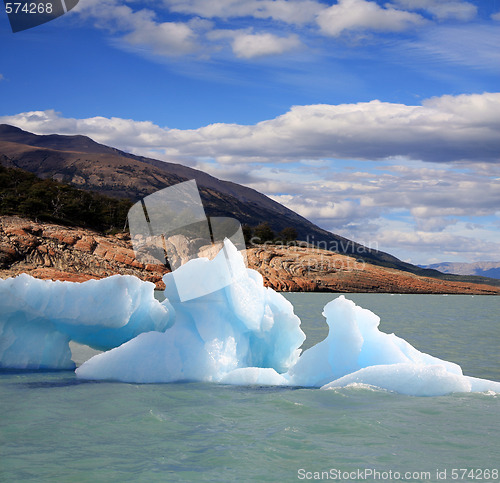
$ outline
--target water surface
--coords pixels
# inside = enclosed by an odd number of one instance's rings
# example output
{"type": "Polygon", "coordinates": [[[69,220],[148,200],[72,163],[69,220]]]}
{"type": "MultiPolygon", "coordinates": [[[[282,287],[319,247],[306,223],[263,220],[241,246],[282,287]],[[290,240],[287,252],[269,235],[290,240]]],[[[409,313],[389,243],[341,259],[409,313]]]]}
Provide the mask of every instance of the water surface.
{"type": "MultiPolygon", "coordinates": [[[[10,373],[0,375],[0,481],[72,482],[257,481],[299,481],[298,476],[315,472],[371,470],[401,472],[422,472],[422,476],[405,481],[437,481],[437,471],[447,471],[448,482],[453,468],[490,469],[500,467],[500,397],[493,394],[455,394],[448,396],[424,398],[405,396],[377,390],[349,388],[327,391],[314,389],[241,387],[194,383],[150,385],[78,381],[72,372],[56,373],[10,373]]],[[[396,333],[423,351],[461,364],[466,374],[500,380],[498,348],[500,337],[500,298],[481,296],[451,296],[354,294],[347,297],[381,316],[381,331],[396,333]]],[[[333,294],[287,294],[301,317],[310,345],[326,336],[327,328],[321,313],[324,304],[333,298],[333,294]]],[[[483,477],[482,482],[500,480],[483,477]]]]}

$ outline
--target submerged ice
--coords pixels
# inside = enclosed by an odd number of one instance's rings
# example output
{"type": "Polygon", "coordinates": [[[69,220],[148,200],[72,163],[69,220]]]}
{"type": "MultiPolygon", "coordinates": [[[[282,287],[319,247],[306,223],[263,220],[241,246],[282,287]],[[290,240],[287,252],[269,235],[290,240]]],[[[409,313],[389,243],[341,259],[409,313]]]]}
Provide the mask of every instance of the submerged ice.
{"type": "Polygon", "coordinates": [[[164,303],[154,299],[153,285],[131,277],[120,276],[77,284],[36,280],[26,275],[0,282],[0,367],[35,368],[69,368],[72,364],[68,343],[72,340],[106,351],[88,360],[76,370],[77,376],[84,379],[109,380],[143,383],[186,381],[201,381],[228,384],[317,387],[331,389],[349,386],[371,386],[410,395],[432,396],[455,392],[488,391],[500,392],[500,383],[463,375],[459,365],[420,352],[405,340],[379,330],[379,317],[342,296],[328,303],[323,312],[330,330],[327,338],[301,354],[300,347],[305,338],[291,304],[283,296],[264,286],[258,272],[246,268],[241,253],[227,240],[223,249],[213,260],[195,258],[176,270],[177,278],[168,273],[164,278],[166,286],[164,303]],[[212,273],[212,279],[229,263],[233,283],[211,293],[199,273],[212,273]],[[179,279],[192,285],[197,292],[207,294],[187,301],[179,295],[179,279]]]}

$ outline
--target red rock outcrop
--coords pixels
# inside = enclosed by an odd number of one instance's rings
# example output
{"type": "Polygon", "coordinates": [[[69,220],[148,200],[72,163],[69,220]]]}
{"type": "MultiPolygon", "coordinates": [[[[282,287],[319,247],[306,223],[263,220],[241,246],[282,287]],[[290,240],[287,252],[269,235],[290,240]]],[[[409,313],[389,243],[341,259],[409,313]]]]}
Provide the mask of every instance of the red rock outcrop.
{"type": "MultiPolygon", "coordinates": [[[[163,289],[162,275],[169,271],[164,265],[145,265],[136,260],[128,234],[104,235],[90,230],[36,222],[16,217],[2,216],[0,220],[0,278],[5,278],[23,273],[27,273],[37,278],[80,282],[93,278],[102,278],[119,273],[133,275],[156,284],[158,289],[163,289]]],[[[406,293],[437,293],[500,294],[500,287],[462,282],[454,282],[418,276],[407,272],[371,265],[348,256],[314,248],[272,245],[255,247],[247,250],[248,266],[262,273],[265,285],[279,291],[377,292],[406,293]]]]}
{"type": "Polygon", "coordinates": [[[145,265],[137,261],[127,234],[105,235],[85,229],[41,223],[16,217],[0,217],[0,278],[5,278],[22,273],[28,273],[36,278],[75,281],[81,281],[106,277],[119,273],[133,275],[156,284],[158,288],[162,288],[161,276],[169,270],[163,265],[145,265]]]}
{"type": "Polygon", "coordinates": [[[247,250],[248,265],[261,273],[265,284],[276,290],[287,291],[366,292],[459,294],[500,294],[500,287],[462,282],[455,282],[420,276],[398,270],[372,265],[354,258],[321,249],[289,246],[285,247],[270,245],[247,250]]]}

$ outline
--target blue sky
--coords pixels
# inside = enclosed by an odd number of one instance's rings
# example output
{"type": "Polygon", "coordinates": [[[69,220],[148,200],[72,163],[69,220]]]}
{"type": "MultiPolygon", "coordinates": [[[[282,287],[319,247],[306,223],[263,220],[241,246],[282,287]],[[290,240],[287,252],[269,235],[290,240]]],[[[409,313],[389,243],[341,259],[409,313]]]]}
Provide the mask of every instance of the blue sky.
{"type": "Polygon", "coordinates": [[[45,25],[12,34],[6,14],[0,15],[0,120],[37,133],[86,134],[100,142],[134,152],[203,169],[218,177],[241,183],[263,192],[329,230],[412,262],[500,260],[500,0],[395,0],[380,2],[365,0],[165,0],[161,1],[81,0],[75,10],[45,25]]]}

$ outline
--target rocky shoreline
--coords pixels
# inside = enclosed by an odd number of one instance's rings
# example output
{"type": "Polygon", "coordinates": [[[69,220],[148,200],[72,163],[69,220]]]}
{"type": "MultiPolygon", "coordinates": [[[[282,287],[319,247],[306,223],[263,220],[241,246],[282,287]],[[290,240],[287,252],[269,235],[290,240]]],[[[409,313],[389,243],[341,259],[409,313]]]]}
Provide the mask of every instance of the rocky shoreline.
{"type": "MultiPolygon", "coordinates": [[[[27,273],[40,279],[65,280],[78,282],[120,274],[134,275],[141,279],[155,283],[158,289],[163,289],[162,275],[169,270],[163,265],[145,265],[136,260],[128,234],[104,235],[87,229],[49,224],[12,216],[1,216],[0,221],[0,279],[27,273]]],[[[260,272],[264,279],[265,285],[279,291],[332,292],[415,293],[456,294],[483,294],[500,295],[500,287],[463,282],[455,282],[420,276],[397,270],[368,264],[351,257],[320,249],[295,246],[265,245],[247,249],[248,266],[260,272]]]]}

